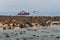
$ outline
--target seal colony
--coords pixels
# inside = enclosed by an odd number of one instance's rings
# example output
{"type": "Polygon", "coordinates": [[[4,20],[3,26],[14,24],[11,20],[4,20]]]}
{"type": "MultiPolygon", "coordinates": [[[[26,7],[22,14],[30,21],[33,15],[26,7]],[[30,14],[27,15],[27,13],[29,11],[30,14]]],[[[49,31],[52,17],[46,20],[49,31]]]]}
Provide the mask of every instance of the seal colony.
{"type": "Polygon", "coordinates": [[[60,25],[60,17],[58,16],[50,17],[52,16],[0,16],[0,28],[3,27],[13,27],[11,28],[17,27],[24,28],[36,26],[40,25],[41,26],[45,26],[56,25],[60,25]]]}

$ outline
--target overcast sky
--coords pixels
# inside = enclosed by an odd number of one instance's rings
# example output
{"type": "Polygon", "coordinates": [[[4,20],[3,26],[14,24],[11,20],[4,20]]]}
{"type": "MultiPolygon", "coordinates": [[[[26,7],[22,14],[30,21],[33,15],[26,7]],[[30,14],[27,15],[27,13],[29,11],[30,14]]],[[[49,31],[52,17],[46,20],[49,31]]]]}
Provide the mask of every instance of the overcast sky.
{"type": "Polygon", "coordinates": [[[16,15],[19,11],[23,9],[29,11],[30,13],[30,15],[38,15],[43,16],[41,15],[46,16],[60,16],[60,0],[0,0],[0,15],[6,15],[4,14],[8,15],[6,14],[11,15],[16,15]],[[32,11],[39,11],[41,13],[32,13],[32,11]]]}

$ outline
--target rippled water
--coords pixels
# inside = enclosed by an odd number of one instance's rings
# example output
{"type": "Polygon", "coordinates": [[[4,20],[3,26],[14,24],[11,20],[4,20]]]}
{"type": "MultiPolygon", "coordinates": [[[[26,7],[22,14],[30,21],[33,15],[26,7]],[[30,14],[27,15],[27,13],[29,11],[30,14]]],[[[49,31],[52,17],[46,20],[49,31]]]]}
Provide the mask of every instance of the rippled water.
{"type": "Polygon", "coordinates": [[[51,25],[53,26],[43,27],[42,26],[38,27],[26,28],[21,28],[23,29],[19,28],[17,28],[10,30],[11,29],[2,30],[4,29],[0,28],[0,40],[60,40],[60,25],[51,25]]]}

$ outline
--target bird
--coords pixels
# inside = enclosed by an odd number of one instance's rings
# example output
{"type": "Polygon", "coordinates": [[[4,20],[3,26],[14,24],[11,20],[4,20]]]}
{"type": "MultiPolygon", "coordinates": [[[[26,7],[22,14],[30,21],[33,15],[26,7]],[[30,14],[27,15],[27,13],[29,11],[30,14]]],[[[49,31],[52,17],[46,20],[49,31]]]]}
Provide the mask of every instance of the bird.
{"type": "Polygon", "coordinates": [[[33,11],[33,13],[41,13],[38,11],[33,11]]]}

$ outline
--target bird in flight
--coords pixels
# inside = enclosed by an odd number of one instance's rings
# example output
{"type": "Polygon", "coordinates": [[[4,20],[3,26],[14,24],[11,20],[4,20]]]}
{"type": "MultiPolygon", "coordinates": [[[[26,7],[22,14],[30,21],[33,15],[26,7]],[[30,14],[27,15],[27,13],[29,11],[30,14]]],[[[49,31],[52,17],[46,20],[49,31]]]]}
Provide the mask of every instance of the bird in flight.
{"type": "Polygon", "coordinates": [[[41,13],[38,11],[33,11],[33,13],[41,13]]]}

